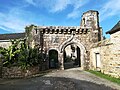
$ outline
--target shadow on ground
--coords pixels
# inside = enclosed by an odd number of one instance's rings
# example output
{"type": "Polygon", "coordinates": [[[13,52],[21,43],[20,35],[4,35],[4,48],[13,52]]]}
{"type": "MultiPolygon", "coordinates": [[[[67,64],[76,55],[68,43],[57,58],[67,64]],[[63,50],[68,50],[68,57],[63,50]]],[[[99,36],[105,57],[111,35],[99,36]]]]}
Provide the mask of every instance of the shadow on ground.
{"type": "Polygon", "coordinates": [[[34,77],[36,78],[23,79],[19,79],[8,81],[10,82],[2,83],[0,85],[0,90],[116,90],[114,89],[113,89],[104,85],[100,85],[90,82],[79,80],[69,78],[57,77],[34,77]]]}

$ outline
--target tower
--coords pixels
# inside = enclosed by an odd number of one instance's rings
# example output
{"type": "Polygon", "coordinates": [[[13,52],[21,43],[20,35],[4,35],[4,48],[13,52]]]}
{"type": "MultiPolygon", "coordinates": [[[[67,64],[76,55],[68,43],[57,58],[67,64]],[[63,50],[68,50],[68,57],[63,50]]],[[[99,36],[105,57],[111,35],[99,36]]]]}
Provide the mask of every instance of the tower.
{"type": "Polygon", "coordinates": [[[84,28],[89,30],[91,34],[91,40],[93,43],[97,42],[101,40],[102,32],[102,30],[99,26],[99,15],[98,11],[90,10],[88,11],[84,13],[83,13],[80,26],[83,30],[84,28]]]}

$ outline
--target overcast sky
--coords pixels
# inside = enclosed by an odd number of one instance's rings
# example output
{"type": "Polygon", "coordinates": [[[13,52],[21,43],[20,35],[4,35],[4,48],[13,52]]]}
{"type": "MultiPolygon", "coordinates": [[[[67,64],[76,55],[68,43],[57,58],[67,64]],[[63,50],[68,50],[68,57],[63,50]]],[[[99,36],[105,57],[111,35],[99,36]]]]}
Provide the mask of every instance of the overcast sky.
{"type": "MultiPolygon", "coordinates": [[[[105,32],[111,29],[120,19],[120,0],[0,0],[0,33],[11,33],[24,32],[24,29],[26,25],[34,24],[37,25],[47,25],[51,26],[55,25],[64,26],[79,26],[80,24],[81,17],[82,13],[83,13],[89,10],[95,10],[99,11],[100,21],[100,25],[103,29],[103,32],[105,36],[105,32]]],[[[107,35],[106,37],[108,37],[107,35]]]]}

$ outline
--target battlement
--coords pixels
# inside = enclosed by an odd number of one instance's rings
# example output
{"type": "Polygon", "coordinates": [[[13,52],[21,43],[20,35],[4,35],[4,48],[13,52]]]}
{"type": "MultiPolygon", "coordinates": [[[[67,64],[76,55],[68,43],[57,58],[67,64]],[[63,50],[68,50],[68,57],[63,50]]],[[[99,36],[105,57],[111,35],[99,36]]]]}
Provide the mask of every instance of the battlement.
{"type": "Polygon", "coordinates": [[[36,32],[39,31],[44,34],[80,34],[84,33],[85,34],[90,31],[91,28],[83,28],[79,26],[38,26],[35,28],[36,32]]]}

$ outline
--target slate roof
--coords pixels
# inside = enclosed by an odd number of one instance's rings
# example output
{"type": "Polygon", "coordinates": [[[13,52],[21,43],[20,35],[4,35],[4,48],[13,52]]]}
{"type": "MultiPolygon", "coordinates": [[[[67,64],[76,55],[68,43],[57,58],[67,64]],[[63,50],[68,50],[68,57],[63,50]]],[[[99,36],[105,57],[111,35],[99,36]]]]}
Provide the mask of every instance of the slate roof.
{"type": "Polygon", "coordinates": [[[120,31],[120,20],[111,30],[106,32],[106,34],[112,34],[118,31],[120,31]]]}
{"type": "Polygon", "coordinates": [[[0,40],[4,40],[17,39],[24,39],[25,37],[25,33],[13,33],[9,34],[0,34],[0,40]]]}

